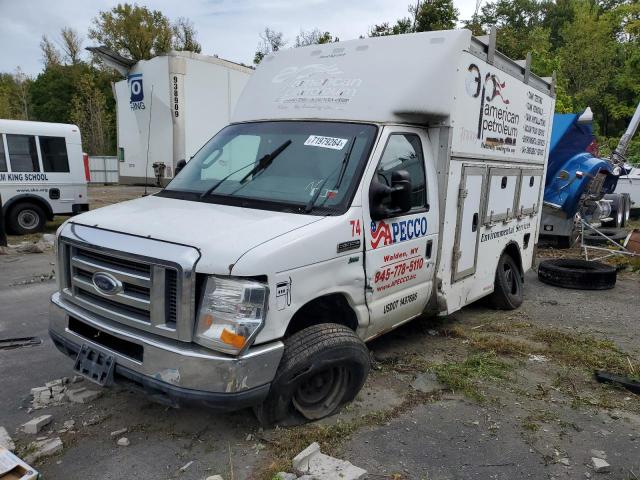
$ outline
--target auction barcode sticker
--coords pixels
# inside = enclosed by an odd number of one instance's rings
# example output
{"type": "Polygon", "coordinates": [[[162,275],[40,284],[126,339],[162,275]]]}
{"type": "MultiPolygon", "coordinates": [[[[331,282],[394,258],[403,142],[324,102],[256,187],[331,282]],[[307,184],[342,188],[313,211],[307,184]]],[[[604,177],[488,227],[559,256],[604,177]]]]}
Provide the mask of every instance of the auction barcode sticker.
{"type": "Polygon", "coordinates": [[[310,135],[304,143],[304,145],[309,146],[313,146],[338,150],[341,150],[345,146],[348,141],[348,139],[310,135]]]}

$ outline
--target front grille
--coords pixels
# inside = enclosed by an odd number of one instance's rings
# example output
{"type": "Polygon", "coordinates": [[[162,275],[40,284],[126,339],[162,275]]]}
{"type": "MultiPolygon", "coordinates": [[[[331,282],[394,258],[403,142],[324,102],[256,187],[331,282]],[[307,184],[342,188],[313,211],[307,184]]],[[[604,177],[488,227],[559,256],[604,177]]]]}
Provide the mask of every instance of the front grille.
{"type": "Polygon", "coordinates": [[[179,270],[170,266],[144,261],[122,252],[97,251],[89,247],[61,242],[61,249],[66,267],[66,283],[63,287],[63,291],[72,302],[98,316],[114,321],[172,338],[180,339],[178,331],[180,279],[179,270]],[[105,273],[119,282],[119,292],[107,295],[97,288],[93,280],[94,276],[97,272],[105,273]]]}

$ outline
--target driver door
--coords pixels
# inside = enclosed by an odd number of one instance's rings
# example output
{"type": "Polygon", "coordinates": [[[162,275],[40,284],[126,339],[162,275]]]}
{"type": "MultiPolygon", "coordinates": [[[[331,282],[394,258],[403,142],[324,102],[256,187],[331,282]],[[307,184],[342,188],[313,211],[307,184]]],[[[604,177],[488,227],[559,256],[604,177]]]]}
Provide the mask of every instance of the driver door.
{"type": "MultiPolygon", "coordinates": [[[[431,172],[427,167],[433,168],[433,162],[425,163],[425,154],[430,155],[431,149],[428,138],[422,130],[406,127],[386,127],[374,155],[375,169],[369,168],[366,174],[362,200],[365,241],[366,295],[371,323],[366,337],[373,337],[421,314],[430,298],[434,275],[437,237],[437,201],[432,199],[433,209],[429,202],[436,194],[435,171],[431,172]],[[391,187],[393,171],[404,170],[408,172],[411,180],[411,210],[403,213],[391,213],[389,217],[375,221],[370,218],[369,188],[372,182],[380,182],[391,187]]],[[[390,198],[383,203],[393,211],[390,198]]]]}

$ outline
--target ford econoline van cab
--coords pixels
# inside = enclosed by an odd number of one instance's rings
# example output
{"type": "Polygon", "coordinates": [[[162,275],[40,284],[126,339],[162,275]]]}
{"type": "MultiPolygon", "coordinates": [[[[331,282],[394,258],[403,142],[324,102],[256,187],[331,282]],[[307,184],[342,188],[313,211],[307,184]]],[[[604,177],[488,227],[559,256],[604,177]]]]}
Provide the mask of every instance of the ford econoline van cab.
{"type": "Polygon", "coordinates": [[[0,120],[0,193],[6,226],[8,231],[15,234],[27,234],[42,231],[47,220],[52,220],[55,215],[71,215],[87,211],[89,207],[87,195],[87,182],[89,178],[88,164],[83,158],[80,131],[75,125],[12,120],[0,120]]]}
{"type": "Polygon", "coordinates": [[[367,378],[370,362],[366,342],[422,315],[447,315],[487,295],[497,309],[515,309],[523,302],[523,274],[531,267],[538,233],[542,189],[554,100],[554,83],[531,74],[527,62],[517,63],[495,51],[495,43],[476,40],[467,29],[365,39],[281,51],[264,59],[243,91],[231,124],[212,137],[166,188],[154,195],[104,208],[73,218],[58,230],[58,291],[52,296],[50,334],[59,349],[75,359],[75,369],[98,383],[131,382],[170,402],[197,401],[226,409],[252,405],[263,423],[278,422],[292,415],[311,420],[326,417],[354,398],[367,378]]]}

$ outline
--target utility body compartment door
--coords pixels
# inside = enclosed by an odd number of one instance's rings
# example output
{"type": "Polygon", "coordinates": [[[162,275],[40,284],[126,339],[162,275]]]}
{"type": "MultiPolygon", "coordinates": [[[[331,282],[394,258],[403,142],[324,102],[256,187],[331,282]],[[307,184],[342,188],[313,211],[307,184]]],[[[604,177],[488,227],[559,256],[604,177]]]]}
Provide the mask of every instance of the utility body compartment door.
{"type": "Polygon", "coordinates": [[[456,233],[453,254],[452,281],[457,281],[474,274],[476,270],[478,246],[482,208],[486,179],[486,167],[464,165],[462,169],[462,176],[459,189],[456,233]]]}
{"type": "Polygon", "coordinates": [[[383,131],[363,179],[362,199],[363,211],[363,228],[365,247],[366,298],[370,316],[370,326],[365,337],[371,338],[395,327],[421,314],[426,306],[432,292],[438,244],[438,199],[435,167],[431,154],[432,150],[426,132],[420,129],[400,126],[386,126],[383,131]],[[369,188],[372,182],[380,182],[391,187],[393,171],[406,170],[410,175],[412,187],[412,207],[410,211],[377,221],[371,220],[369,204],[369,188]]]}

